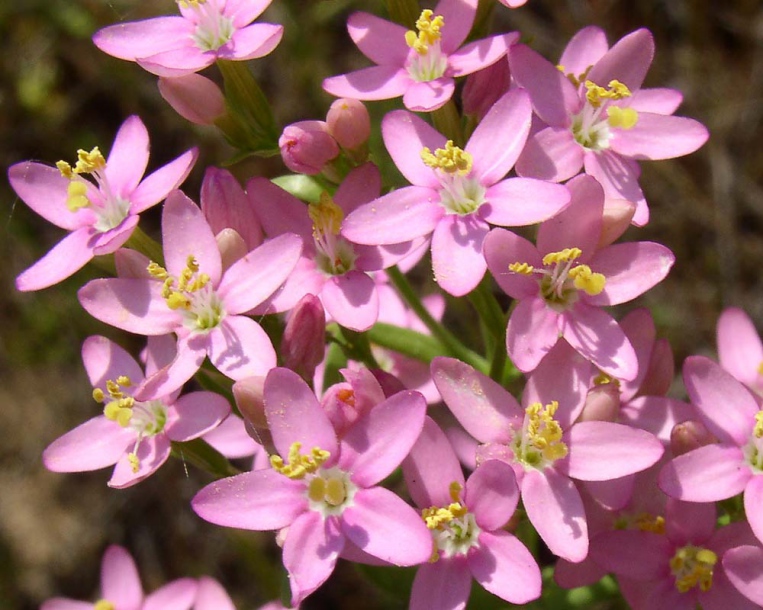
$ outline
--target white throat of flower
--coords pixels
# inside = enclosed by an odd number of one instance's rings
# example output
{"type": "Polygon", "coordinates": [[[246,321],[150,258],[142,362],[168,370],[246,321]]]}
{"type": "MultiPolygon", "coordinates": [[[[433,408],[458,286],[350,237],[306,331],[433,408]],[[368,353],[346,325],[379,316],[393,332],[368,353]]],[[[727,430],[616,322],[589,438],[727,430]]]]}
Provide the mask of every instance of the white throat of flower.
{"type": "Polygon", "coordinates": [[[462,485],[455,481],[450,484],[449,491],[452,502],[446,507],[433,506],[422,510],[422,518],[432,534],[435,545],[429,562],[435,562],[443,556],[447,558],[456,555],[465,555],[470,549],[479,545],[478,537],[481,530],[477,524],[473,514],[468,509],[461,498],[462,485]]]}
{"type": "Polygon", "coordinates": [[[598,152],[609,148],[612,135],[611,128],[628,130],[632,128],[638,123],[638,114],[636,110],[616,102],[631,96],[631,92],[626,85],[616,80],[610,81],[606,89],[588,80],[584,80],[582,86],[585,90],[585,100],[582,110],[572,117],[571,129],[574,138],[585,149],[598,152]]]}
{"type": "Polygon", "coordinates": [[[69,180],[66,205],[72,213],[84,208],[90,209],[95,216],[93,228],[102,234],[119,226],[128,215],[130,207],[130,201],[121,197],[112,189],[106,174],[106,161],[98,147],[94,147],[90,152],[81,149],[77,151],[78,159],[74,167],[64,160],[58,161],[56,165],[62,175],[69,180]],[[83,178],[83,174],[91,175],[102,196],[98,201],[92,201],[88,196],[88,191],[93,185],[83,178]]]}
{"type": "Polygon", "coordinates": [[[524,262],[516,262],[509,265],[509,271],[518,274],[535,277],[539,283],[542,297],[550,307],[560,312],[564,311],[577,301],[578,291],[582,291],[591,296],[599,295],[605,287],[606,279],[604,274],[593,272],[588,265],[574,263],[583,254],[579,248],[565,248],[564,250],[547,254],[543,258],[543,268],[536,268],[524,262]]]}
{"type": "Polygon", "coordinates": [[[316,263],[323,272],[330,276],[342,275],[354,269],[355,261],[357,257],[352,244],[340,236],[341,225],[344,218],[344,214],[341,208],[336,204],[328,193],[324,191],[317,203],[310,203],[308,209],[309,215],[313,223],[313,236],[316,249],[316,263]]]}
{"type": "Polygon", "coordinates": [[[190,13],[196,26],[192,37],[197,47],[202,51],[215,51],[229,42],[233,36],[234,30],[233,19],[222,14],[226,3],[216,0],[177,0],[178,5],[190,13]]]}
{"type": "Polygon", "coordinates": [[[167,420],[167,407],[161,400],[153,400],[144,402],[135,400],[125,389],[133,386],[130,378],[126,376],[120,376],[115,380],[107,380],[105,393],[101,388],[93,388],[93,398],[98,402],[104,404],[103,414],[106,418],[117,423],[124,428],[128,428],[134,431],[136,435],[136,442],[128,456],[133,472],[138,472],[140,464],[137,454],[140,443],[145,438],[154,436],[164,431],[167,420]]]}
{"type": "Polygon", "coordinates": [[[420,154],[423,163],[434,170],[441,184],[440,192],[441,204],[448,214],[468,215],[476,211],[485,202],[485,189],[476,178],[472,176],[473,159],[471,154],[454,145],[453,141],[448,140],[443,148],[438,148],[433,152],[427,147],[423,148],[420,154]]]}
{"type": "Polygon", "coordinates": [[[167,270],[154,262],[150,263],[147,269],[152,276],[164,282],[162,296],[170,309],[178,311],[182,314],[184,326],[192,332],[207,332],[219,325],[225,315],[222,301],[212,286],[208,275],[199,271],[199,266],[194,256],[190,255],[187,260],[186,267],[181,273],[179,278],[170,275],[167,270]]]}
{"type": "Polygon", "coordinates": [[[416,23],[416,31],[410,30],[406,33],[405,39],[407,44],[412,50],[409,56],[407,67],[408,72],[412,79],[419,82],[427,82],[442,77],[447,67],[447,59],[441,50],[441,29],[444,25],[444,19],[441,15],[435,16],[432,10],[424,9],[416,23]]]}

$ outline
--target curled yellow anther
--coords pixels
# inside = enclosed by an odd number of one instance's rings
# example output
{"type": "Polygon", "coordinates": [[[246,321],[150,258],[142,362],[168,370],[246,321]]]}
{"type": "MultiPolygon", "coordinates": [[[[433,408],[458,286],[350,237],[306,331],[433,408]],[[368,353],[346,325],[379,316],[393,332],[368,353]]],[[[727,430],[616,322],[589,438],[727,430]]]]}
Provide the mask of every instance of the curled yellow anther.
{"type": "Polygon", "coordinates": [[[606,282],[604,274],[592,272],[590,268],[586,265],[578,265],[569,271],[569,277],[573,278],[575,288],[582,290],[588,295],[593,296],[600,294],[604,289],[606,282]]]}
{"type": "Polygon", "coordinates": [[[755,415],[755,425],[753,431],[754,436],[757,438],[763,437],[763,411],[758,411],[755,415]]]}
{"type": "Polygon", "coordinates": [[[522,262],[516,262],[509,265],[509,270],[515,273],[531,276],[534,271],[534,267],[526,263],[522,262]]]}
{"type": "Polygon", "coordinates": [[[548,266],[553,264],[557,264],[562,262],[566,262],[577,259],[581,256],[582,252],[579,248],[566,248],[562,251],[549,253],[544,256],[542,260],[544,265],[548,266]]]}
{"type": "Polygon", "coordinates": [[[418,53],[422,55],[427,53],[429,46],[440,40],[441,36],[440,31],[444,24],[444,18],[439,15],[435,17],[433,11],[429,9],[424,9],[416,23],[417,32],[410,29],[405,35],[406,43],[418,53]]]}
{"type": "Polygon", "coordinates": [[[310,455],[301,455],[300,451],[302,444],[299,442],[294,442],[290,447],[287,464],[280,456],[275,455],[270,457],[270,462],[273,469],[287,477],[293,479],[302,479],[307,474],[316,472],[320,467],[324,463],[329,459],[330,453],[317,447],[312,448],[310,455]]]}
{"type": "Polygon", "coordinates": [[[526,408],[526,412],[529,417],[527,428],[527,435],[528,439],[535,449],[539,450],[545,459],[551,461],[565,457],[568,452],[568,447],[562,440],[563,432],[558,422],[553,417],[559,406],[557,401],[553,401],[544,407],[540,402],[533,403],[526,408]]]}
{"type": "Polygon", "coordinates": [[[717,554],[709,549],[688,545],[677,550],[670,562],[670,567],[675,579],[675,584],[678,591],[684,593],[697,586],[703,591],[708,591],[712,585],[714,567],[718,560],[717,554]]]}
{"type": "Polygon", "coordinates": [[[342,209],[336,204],[328,193],[324,191],[321,193],[318,203],[309,203],[308,212],[314,226],[314,233],[318,237],[328,234],[335,235],[339,234],[344,216],[342,209]]]}
{"type": "Polygon", "coordinates": [[[453,140],[448,140],[444,148],[437,148],[433,154],[430,149],[426,147],[421,151],[420,155],[423,162],[429,167],[435,169],[439,169],[449,174],[458,173],[462,175],[468,174],[472,168],[473,159],[471,154],[454,145],[453,140]]]}
{"type": "Polygon", "coordinates": [[[604,100],[617,100],[631,96],[631,92],[627,86],[618,80],[614,80],[610,81],[607,89],[589,80],[585,80],[585,86],[587,90],[586,97],[589,103],[594,107],[598,107],[602,104],[604,100]]]}

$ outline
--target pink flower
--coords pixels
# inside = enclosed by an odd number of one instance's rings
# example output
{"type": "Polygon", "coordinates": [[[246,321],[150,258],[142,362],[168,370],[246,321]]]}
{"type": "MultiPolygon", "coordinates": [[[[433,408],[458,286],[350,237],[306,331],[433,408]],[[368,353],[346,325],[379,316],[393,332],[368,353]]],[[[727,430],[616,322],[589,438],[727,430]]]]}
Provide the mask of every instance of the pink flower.
{"type": "Polygon", "coordinates": [[[462,296],[476,287],[487,268],[482,252],[482,244],[492,224],[507,226],[529,225],[551,218],[569,203],[569,194],[564,186],[526,178],[503,178],[512,167],[526,139],[530,126],[530,101],[525,91],[514,90],[502,97],[479,124],[464,149],[460,149],[420,118],[405,111],[394,111],[386,115],[381,126],[384,142],[397,167],[413,185],[396,190],[361,207],[347,217],[341,232],[349,239],[358,243],[373,245],[392,244],[432,235],[432,264],[436,280],[444,290],[455,296],[462,296]]]}
{"type": "MultiPolygon", "coordinates": [[[[181,442],[197,438],[214,429],[225,419],[230,410],[229,404],[222,396],[206,391],[192,392],[178,398],[177,393],[142,402],[134,397],[144,381],[144,374],[137,362],[123,349],[105,337],[95,336],[86,339],[82,349],[82,359],[94,389],[93,397],[104,405],[103,414],[80,425],[53,442],[43,453],[43,462],[49,470],[57,472],[78,472],[95,470],[117,464],[108,486],[122,488],[136,484],[154,473],[169,458],[172,441],[181,442]]],[[[150,375],[155,367],[149,366],[147,371],[150,375]]]]}
{"type": "Polygon", "coordinates": [[[515,476],[510,466],[498,460],[488,460],[465,481],[457,458],[444,434],[432,419],[427,418],[421,435],[403,464],[403,471],[411,496],[422,511],[422,516],[433,538],[435,548],[431,560],[419,568],[413,584],[410,605],[410,610],[464,609],[468,600],[472,578],[500,598],[515,604],[522,604],[538,598],[541,592],[541,576],[537,563],[526,547],[514,536],[503,529],[515,511],[519,498],[515,476]]]}
{"type": "Polygon", "coordinates": [[[763,498],[763,411],[754,395],[743,385],[713,361],[701,356],[691,356],[684,361],[683,376],[688,394],[706,428],[718,439],[718,443],[700,447],[677,457],[665,466],[660,475],[659,484],[662,490],[671,497],[690,502],[716,502],[744,493],[745,514],[758,540],[763,540],[763,514],[760,510],[763,498]]]}
{"type": "Polygon", "coordinates": [[[440,0],[434,10],[424,10],[415,25],[416,31],[363,12],[352,14],[348,22],[348,31],[362,53],[378,65],[324,80],[323,88],[332,95],[360,100],[379,100],[403,96],[403,102],[409,110],[428,112],[441,107],[451,98],[455,87],[454,78],[472,73],[497,61],[506,54],[507,47],[518,39],[517,33],[495,36],[470,43],[459,49],[471,30],[477,10],[477,0],[440,0]]]}
{"type": "Polygon", "coordinates": [[[726,551],[753,542],[753,537],[746,523],[739,522],[716,528],[716,509],[714,504],[698,504],[669,500],[666,507],[664,533],[634,529],[618,529],[600,534],[591,551],[596,562],[617,575],[623,595],[634,610],[693,610],[700,607],[704,610],[752,610],[759,607],[740,594],[730,581],[732,575],[726,571],[739,570],[735,578],[740,578],[748,571],[745,566],[720,561],[726,551]]]}
{"type": "Polygon", "coordinates": [[[78,150],[78,161],[74,167],[60,160],[55,168],[31,161],[13,165],[8,172],[10,184],[22,200],[37,213],[53,224],[71,232],[43,258],[18,276],[16,284],[20,291],[37,290],[51,286],[67,278],[81,268],[95,256],[113,253],[127,241],[138,223],[140,213],[161,201],[186,178],[199,154],[194,148],[143,179],[149,156],[148,132],[138,116],[131,116],[123,123],[116,136],[109,156],[105,160],[97,147],[90,151],[78,150]],[[84,179],[84,174],[90,174],[94,182],[84,179]]]}
{"type": "Polygon", "coordinates": [[[270,4],[272,0],[178,0],[181,16],[167,16],[109,26],[97,32],[92,39],[101,51],[118,58],[136,62],[145,69],[159,76],[168,77],[180,76],[199,71],[211,65],[218,60],[248,60],[262,57],[270,53],[279,43],[283,32],[283,26],[264,23],[251,24],[270,4]]]}
{"type": "Polygon", "coordinates": [[[149,266],[150,278],[117,278],[93,280],[79,291],[80,302],[86,310],[99,320],[130,332],[148,336],[174,333],[178,336],[177,355],[171,363],[155,373],[143,387],[141,399],[174,391],[194,375],[206,357],[224,374],[233,379],[266,374],[276,363],[276,355],[270,339],[257,322],[243,315],[277,290],[295,266],[301,252],[301,240],[293,234],[282,235],[260,246],[224,270],[216,240],[200,209],[179,190],[168,196],[163,212],[162,223],[165,268],[155,263],[149,266]]]}
{"type": "Polygon", "coordinates": [[[717,331],[718,359],[722,367],[740,381],[757,394],[763,396],[763,344],[751,319],[742,309],[730,307],[724,310],[718,320],[717,331]]]}
{"type": "Polygon", "coordinates": [[[495,229],[485,238],[484,251],[488,267],[501,288],[518,302],[509,319],[506,341],[509,356],[521,371],[532,371],[561,337],[603,371],[619,379],[630,380],[638,375],[638,363],[632,346],[615,320],[602,310],[601,306],[624,303],[641,294],[659,282],[666,276],[674,261],[672,252],[660,244],[648,242],[624,243],[598,248],[604,201],[603,189],[592,177],[582,175],[567,184],[573,200],[561,214],[541,225],[538,232],[537,247],[522,237],[501,229],[495,229]]]}
{"type": "Polygon", "coordinates": [[[588,27],[578,32],[565,49],[558,67],[523,45],[513,46],[509,54],[512,75],[518,84],[530,92],[534,110],[543,124],[530,138],[517,164],[517,171],[520,175],[560,181],[573,177],[583,169],[601,183],[608,198],[629,200],[638,206],[632,222],[640,227],[648,222],[649,211],[638,181],[640,171],[636,161],[665,159],[686,155],[698,149],[708,138],[707,128],[692,119],[671,116],[682,99],[680,93],[669,89],[640,89],[654,54],[654,42],[650,32],[644,28],[628,34],[609,50],[604,32],[597,27],[588,27]]]}
{"type": "Polygon", "coordinates": [[[201,490],[192,501],[193,508],[203,519],[224,526],[256,530],[275,530],[288,527],[283,547],[284,564],[289,573],[294,606],[322,584],[330,576],[347,540],[369,555],[395,565],[412,565],[424,562],[431,556],[432,544],[428,530],[417,514],[397,496],[377,484],[394,470],[408,453],[422,430],[426,408],[425,400],[416,392],[401,392],[374,407],[361,417],[338,439],[331,422],[312,391],[300,377],[287,369],[277,368],[270,372],[265,383],[265,410],[275,446],[282,457],[271,456],[272,468],[247,473],[215,482],[201,490]]]}
{"type": "Polygon", "coordinates": [[[589,364],[566,345],[560,344],[546,358],[527,382],[521,407],[514,397],[494,381],[458,360],[440,357],[432,361],[432,375],[444,401],[464,428],[481,444],[477,449],[477,472],[490,459],[500,459],[513,467],[528,518],[553,553],[572,562],[582,561],[588,553],[588,527],[582,501],[574,481],[606,481],[644,470],[656,462],[664,452],[661,443],[649,433],[617,423],[598,421],[574,423],[583,407],[591,376],[589,364]]]}
{"type": "Polygon", "coordinates": [[[179,579],[165,585],[147,596],[144,594],[135,562],[126,549],[120,546],[112,545],[104,553],[101,570],[101,599],[95,603],[73,600],[65,598],[54,598],[43,603],[40,610],[104,610],[108,609],[125,610],[189,610],[194,602],[198,585],[196,579],[186,578],[179,579]]]}

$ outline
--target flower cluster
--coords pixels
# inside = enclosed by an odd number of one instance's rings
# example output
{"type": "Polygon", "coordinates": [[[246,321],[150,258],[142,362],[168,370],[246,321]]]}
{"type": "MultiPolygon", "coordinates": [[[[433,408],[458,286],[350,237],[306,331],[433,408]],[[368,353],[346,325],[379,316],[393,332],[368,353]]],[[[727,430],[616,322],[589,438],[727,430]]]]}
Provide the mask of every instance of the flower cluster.
{"type": "MultiPolygon", "coordinates": [[[[231,165],[250,155],[280,156],[290,174],[274,178],[207,167],[198,200],[179,189],[199,156],[192,150],[142,179],[148,162],[148,135],[139,117],[127,118],[106,157],[98,148],[78,151],[76,164],[23,162],[10,167],[8,179],[20,198],[41,216],[72,233],[17,279],[18,290],[41,290],[69,278],[94,257],[110,256],[115,274],[88,281],[77,293],[82,308],[104,324],[147,338],[139,362],[115,342],[99,335],[85,339],[81,355],[101,413],[51,443],[42,456],[47,469],[72,473],[115,465],[109,487],[138,485],[180,448],[215,477],[190,503],[197,516],[216,525],[276,533],[290,587],[284,601],[295,608],[328,580],[340,559],[374,566],[372,570],[417,569],[407,600],[413,610],[465,609],[474,579],[492,596],[517,605],[539,599],[544,588],[587,586],[612,573],[632,608],[754,608],[763,603],[763,436],[763,346],[742,310],[727,310],[718,324],[719,365],[705,356],[689,356],[682,368],[688,402],[666,396],[674,376],[672,353],[646,310],[636,309],[618,321],[610,307],[630,302],[665,279],[676,258],[666,245],[620,238],[650,221],[637,163],[687,155],[704,145],[709,133],[698,121],[673,115],[682,97],[676,90],[642,88],[654,51],[653,35],[641,28],[609,46],[603,30],[588,26],[574,36],[555,65],[507,31],[469,42],[481,1],[445,0],[423,11],[415,0],[388,3],[393,19],[415,11],[416,21],[403,24],[360,11],[347,19],[348,34],[374,66],[324,78],[323,89],[338,98],[324,116],[279,128],[263,93],[242,61],[265,57],[280,43],[283,26],[254,22],[272,0],[178,0],[179,15],[113,25],[95,34],[96,47],[158,75],[162,96],[188,121],[215,126],[238,151],[231,165]],[[440,292],[469,299],[478,321],[466,338],[441,321],[450,313],[440,292]],[[439,292],[422,298],[406,275],[426,257],[439,292]],[[137,229],[140,213],[162,201],[160,244],[137,229]],[[389,111],[376,126],[362,102],[398,98],[404,107],[389,111]],[[225,88],[196,72],[219,65],[225,88]],[[244,473],[229,461],[251,457],[244,473]],[[541,575],[555,561],[554,581],[541,575]],[[192,381],[207,389],[183,388],[192,381]]],[[[96,610],[227,609],[234,605],[212,579],[182,579],[144,597],[133,561],[122,547],[108,548],[96,610]]],[[[43,610],[93,606],[58,598],[44,603],[43,610]]]]}

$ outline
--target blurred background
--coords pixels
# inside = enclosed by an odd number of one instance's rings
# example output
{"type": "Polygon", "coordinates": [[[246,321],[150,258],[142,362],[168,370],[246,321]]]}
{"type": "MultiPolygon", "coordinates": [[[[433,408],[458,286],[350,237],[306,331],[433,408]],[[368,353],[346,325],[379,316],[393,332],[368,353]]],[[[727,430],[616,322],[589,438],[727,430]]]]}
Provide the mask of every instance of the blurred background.
{"type": "MultiPolygon", "coordinates": [[[[141,485],[122,491],[107,489],[108,471],[67,475],[49,473],[42,467],[40,455],[49,442],[97,413],[80,359],[81,342],[91,333],[110,336],[135,354],[142,346],[139,340],[114,331],[93,320],[77,305],[76,290],[97,273],[86,268],[59,286],[35,293],[16,293],[13,279],[60,239],[64,232],[44,222],[22,203],[4,180],[0,181],[0,316],[0,610],[32,610],[53,595],[95,600],[101,556],[108,543],[125,544],[135,556],[147,591],[180,576],[214,575],[227,587],[240,609],[250,609],[277,596],[281,585],[273,536],[216,528],[197,518],[188,507],[191,496],[210,479],[175,459],[141,485]]],[[[726,305],[742,306],[763,330],[763,145],[763,9],[759,0],[639,0],[532,0],[516,11],[495,5],[492,31],[519,30],[545,56],[555,61],[569,38],[585,24],[604,27],[611,43],[636,28],[647,27],[655,34],[657,53],[645,85],[678,88],[685,98],[678,114],[700,119],[712,132],[708,145],[686,159],[643,164],[642,184],[653,216],[647,228],[630,230],[624,239],[661,241],[676,253],[677,263],[666,281],[620,313],[644,304],[654,313],[659,335],[672,341],[678,367],[688,354],[714,354],[716,318],[726,305]]],[[[108,150],[118,127],[127,116],[138,113],[148,127],[152,145],[149,172],[196,144],[202,156],[183,190],[196,200],[204,167],[224,161],[233,153],[214,129],[189,125],[160,98],[154,77],[135,65],[101,54],[89,39],[96,30],[110,24],[176,12],[172,0],[27,0],[0,4],[0,166],[27,160],[73,162],[77,148],[108,150]]],[[[260,20],[285,24],[285,39],[271,56],[251,64],[282,125],[301,119],[322,119],[332,99],[319,88],[324,77],[369,65],[348,38],[343,21],[352,10],[362,9],[384,15],[382,0],[276,0],[260,20]]],[[[326,586],[304,606],[311,608],[395,607],[373,598],[350,567],[341,567],[326,586]]],[[[278,158],[248,164],[245,171],[271,177],[284,171],[278,158]]],[[[158,228],[156,209],[142,223],[149,233],[158,228]]]]}

